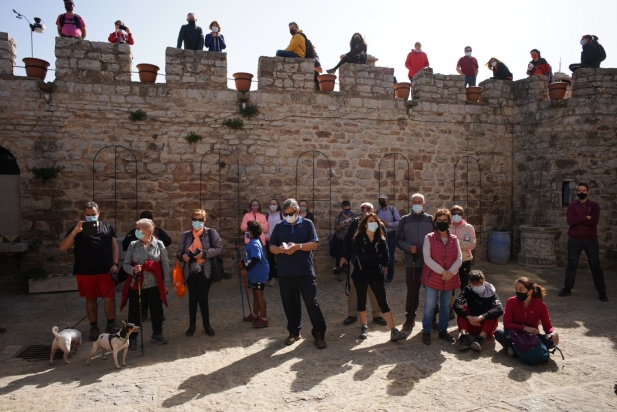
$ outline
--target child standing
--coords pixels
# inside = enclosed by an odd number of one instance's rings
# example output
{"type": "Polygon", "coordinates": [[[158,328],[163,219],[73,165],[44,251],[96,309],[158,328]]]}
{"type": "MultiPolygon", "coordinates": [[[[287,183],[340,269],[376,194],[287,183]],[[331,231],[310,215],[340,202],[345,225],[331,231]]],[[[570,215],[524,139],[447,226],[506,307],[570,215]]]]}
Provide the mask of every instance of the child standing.
{"type": "Polygon", "coordinates": [[[264,252],[260,237],[263,231],[262,225],[256,221],[249,221],[247,225],[250,241],[245,246],[244,268],[242,268],[241,273],[243,277],[247,277],[253,291],[254,299],[254,308],[252,316],[252,326],[258,328],[267,327],[269,324],[266,313],[266,302],[263,293],[269,274],[269,264],[264,252]]]}

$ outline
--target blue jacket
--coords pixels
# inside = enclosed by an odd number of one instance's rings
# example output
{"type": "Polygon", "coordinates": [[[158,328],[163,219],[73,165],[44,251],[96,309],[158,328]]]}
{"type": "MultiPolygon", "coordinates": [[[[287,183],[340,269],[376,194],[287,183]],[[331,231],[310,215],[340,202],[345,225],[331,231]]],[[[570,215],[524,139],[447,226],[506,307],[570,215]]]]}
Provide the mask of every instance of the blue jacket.
{"type": "Polygon", "coordinates": [[[218,38],[214,37],[211,33],[206,35],[204,43],[204,47],[209,49],[207,51],[220,52],[227,48],[222,34],[219,34],[218,38]]]}

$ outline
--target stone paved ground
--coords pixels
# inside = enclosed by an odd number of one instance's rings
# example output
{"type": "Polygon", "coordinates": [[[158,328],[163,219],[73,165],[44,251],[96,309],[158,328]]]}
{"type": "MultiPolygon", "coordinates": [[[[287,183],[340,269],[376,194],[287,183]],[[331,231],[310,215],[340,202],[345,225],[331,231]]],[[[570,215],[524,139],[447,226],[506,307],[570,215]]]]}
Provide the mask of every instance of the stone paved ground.
{"type": "MultiPolygon", "coordinates": [[[[249,325],[239,322],[241,313],[237,279],[227,280],[214,286],[211,295],[212,323],[217,335],[212,339],[201,332],[190,339],[183,336],[187,325],[187,301],[172,297],[164,327],[170,344],[161,347],[147,342],[145,358],[132,351],[127,358],[128,366],[119,371],[114,369],[111,357],[104,361],[97,355],[90,367],[84,364],[92,344],[87,340],[70,364],[24,361],[0,356],[0,403],[2,411],[120,410],[289,410],[294,407],[309,410],[368,410],[551,411],[611,411],[617,409],[617,397],[612,391],[617,379],[617,324],[614,307],[617,297],[617,270],[606,271],[610,303],[598,302],[588,271],[581,271],[574,295],[563,299],[555,296],[562,281],[563,269],[528,271],[515,264],[503,266],[480,263],[474,267],[484,270],[504,300],[513,294],[513,282],[519,276],[530,275],[546,286],[549,293],[547,300],[553,322],[560,332],[565,360],[555,356],[548,364],[528,367],[509,357],[491,340],[482,353],[460,353],[444,342],[435,339],[430,347],[421,344],[419,323],[410,338],[402,343],[389,343],[386,327],[371,326],[370,338],[363,342],[356,339],[359,325],[343,326],[341,322],[345,315],[343,285],[328,274],[318,275],[319,296],[328,325],[328,348],[317,352],[310,338],[290,347],[284,347],[284,317],[276,287],[267,289],[271,327],[253,331],[249,325]]],[[[52,341],[51,327],[57,325],[62,328],[77,321],[84,314],[83,303],[76,292],[45,295],[17,295],[4,289],[0,296],[1,323],[10,331],[0,336],[0,352],[8,353],[17,345],[48,344],[52,341]]],[[[396,280],[387,290],[396,321],[403,323],[405,285],[398,267],[396,280]]],[[[80,328],[85,336],[88,326],[83,323],[80,328]]]]}

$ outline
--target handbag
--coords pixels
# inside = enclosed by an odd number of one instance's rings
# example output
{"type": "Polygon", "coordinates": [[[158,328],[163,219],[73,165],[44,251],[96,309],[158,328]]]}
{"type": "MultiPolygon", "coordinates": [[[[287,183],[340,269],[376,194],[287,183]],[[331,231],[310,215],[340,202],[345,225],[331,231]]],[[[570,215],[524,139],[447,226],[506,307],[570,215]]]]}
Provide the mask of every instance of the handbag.
{"type": "MultiPolygon", "coordinates": [[[[220,255],[210,259],[211,263],[211,280],[214,282],[218,282],[222,280],[224,276],[224,266],[222,258],[221,259],[220,255]]],[[[210,247],[214,244],[212,242],[211,229],[209,229],[208,232],[210,247]]]]}
{"type": "Polygon", "coordinates": [[[179,298],[181,298],[185,295],[186,291],[186,286],[184,281],[183,272],[180,262],[177,262],[174,268],[173,273],[173,285],[174,291],[179,298]]]}

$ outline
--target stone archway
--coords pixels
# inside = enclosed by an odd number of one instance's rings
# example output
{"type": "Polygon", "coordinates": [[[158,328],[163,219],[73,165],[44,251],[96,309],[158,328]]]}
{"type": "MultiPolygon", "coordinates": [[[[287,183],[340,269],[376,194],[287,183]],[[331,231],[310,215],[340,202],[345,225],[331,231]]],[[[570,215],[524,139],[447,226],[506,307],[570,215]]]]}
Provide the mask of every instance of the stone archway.
{"type": "Polygon", "coordinates": [[[0,186],[2,189],[2,196],[0,196],[0,226],[0,243],[14,243],[20,241],[21,225],[21,209],[20,186],[20,171],[16,159],[9,150],[0,146],[0,186]]]}

